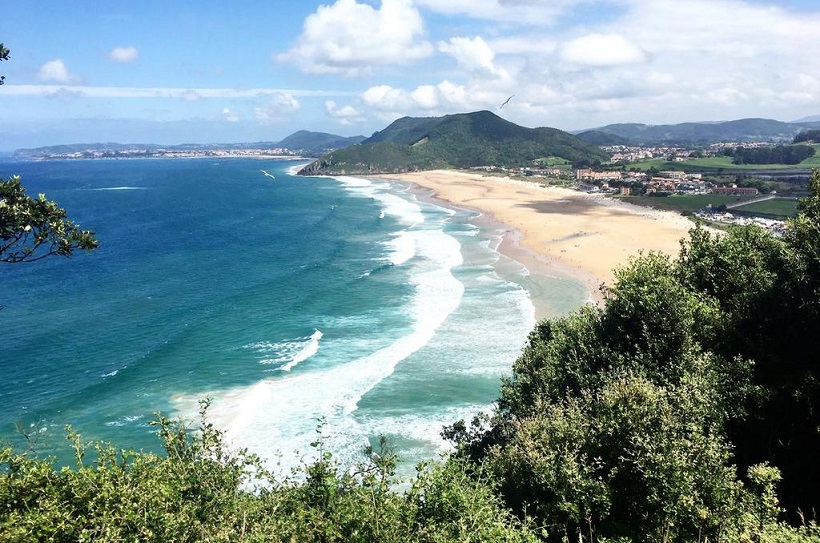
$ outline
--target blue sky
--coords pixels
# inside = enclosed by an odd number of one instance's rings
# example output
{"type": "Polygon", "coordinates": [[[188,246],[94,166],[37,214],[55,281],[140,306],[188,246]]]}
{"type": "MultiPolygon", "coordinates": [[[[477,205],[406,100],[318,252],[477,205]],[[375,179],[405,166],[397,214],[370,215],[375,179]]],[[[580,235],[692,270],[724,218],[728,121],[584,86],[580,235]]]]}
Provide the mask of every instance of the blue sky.
{"type": "Polygon", "coordinates": [[[0,39],[11,51],[10,60],[0,64],[7,83],[0,87],[0,150],[64,143],[104,141],[162,143],[276,141],[301,128],[345,135],[368,135],[403,115],[428,116],[488,109],[524,126],[550,126],[572,131],[617,122],[670,123],[760,117],[792,120],[820,114],[820,2],[814,0],[442,0],[210,1],[29,0],[5,5],[0,20],[0,39]],[[516,95],[502,110],[498,108],[510,95],[516,95]]]}

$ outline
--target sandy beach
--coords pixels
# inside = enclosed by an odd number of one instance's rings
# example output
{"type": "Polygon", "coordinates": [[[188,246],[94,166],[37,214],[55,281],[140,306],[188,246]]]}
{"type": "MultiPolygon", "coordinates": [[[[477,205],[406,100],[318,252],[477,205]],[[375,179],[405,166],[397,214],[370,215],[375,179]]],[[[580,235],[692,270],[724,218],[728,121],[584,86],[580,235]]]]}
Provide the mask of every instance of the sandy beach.
{"type": "Polygon", "coordinates": [[[457,206],[475,210],[511,228],[509,244],[519,243],[539,261],[585,281],[590,287],[592,296],[598,298],[598,287],[613,280],[615,269],[628,263],[629,259],[640,252],[659,251],[672,255],[678,255],[680,243],[694,223],[681,215],[633,205],[595,194],[588,194],[564,188],[542,186],[538,183],[480,174],[446,170],[439,170],[393,175],[383,175],[379,177],[413,183],[430,191],[431,195],[457,206]]]}

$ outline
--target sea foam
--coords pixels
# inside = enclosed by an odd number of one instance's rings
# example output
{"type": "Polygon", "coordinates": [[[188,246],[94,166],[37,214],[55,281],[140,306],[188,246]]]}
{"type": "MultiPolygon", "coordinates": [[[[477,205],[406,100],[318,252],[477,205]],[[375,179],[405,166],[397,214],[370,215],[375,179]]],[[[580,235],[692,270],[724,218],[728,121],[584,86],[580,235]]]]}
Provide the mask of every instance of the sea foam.
{"type": "MultiPolygon", "coordinates": [[[[437,330],[460,305],[465,286],[453,276],[453,269],[462,263],[461,246],[457,239],[445,232],[441,225],[425,225],[422,210],[416,202],[382,194],[388,187],[375,185],[369,181],[347,178],[342,182],[351,190],[372,196],[384,204],[387,214],[414,224],[401,233],[402,255],[408,255],[411,244],[416,258],[407,262],[408,281],[414,287],[402,310],[409,316],[409,325],[394,341],[375,350],[360,349],[349,359],[342,359],[330,367],[310,368],[264,380],[248,387],[208,392],[214,401],[210,414],[214,423],[226,430],[228,438],[270,460],[281,457],[280,464],[271,469],[290,469],[297,461],[293,451],[307,452],[315,438],[317,420],[325,420],[328,445],[341,456],[356,457],[370,436],[370,429],[360,425],[355,416],[360,400],[391,375],[398,365],[430,342],[437,330]]],[[[312,356],[318,348],[321,333],[317,330],[281,369],[304,357],[312,356]]],[[[274,351],[279,345],[254,344],[251,348],[274,351]]],[[[324,356],[334,356],[333,342],[327,342],[324,356]]],[[[270,359],[282,362],[281,353],[270,359]]]]}
{"type": "Polygon", "coordinates": [[[246,345],[243,348],[256,351],[260,355],[259,363],[264,364],[280,364],[279,370],[289,371],[298,364],[312,357],[319,351],[319,344],[323,334],[318,328],[312,335],[291,340],[276,342],[258,342],[246,345]]]}

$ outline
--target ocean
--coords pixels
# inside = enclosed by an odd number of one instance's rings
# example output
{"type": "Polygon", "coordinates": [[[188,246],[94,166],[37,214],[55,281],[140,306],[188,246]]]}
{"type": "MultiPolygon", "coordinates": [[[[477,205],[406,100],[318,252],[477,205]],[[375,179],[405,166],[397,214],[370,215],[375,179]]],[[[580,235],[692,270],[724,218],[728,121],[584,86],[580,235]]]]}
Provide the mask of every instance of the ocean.
{"type": "Polygon", "coordinates": [[[585,285],[566,276],[537,274],[497,250],[505,230],[470,212],[436,203],[398,182],[352,178],[304,178],[293,175],[299,162],[237,158],[0,162],[0,177],[20,174],[29,194],[44,193],[68,211],[69,217],[97,234],[99,250],[27,264],[0,264],[0,324],[3,330],[0,363],[0,442],[27,447],[24,434],[40,454],[70,460],[64,426],[69,423],[87,440],[108,440],[119,447],[160,451],[152,422],[156,412],[195,421],[199,400],[210,397],[209,419],[225,431],[230,442],[259,454],[275,470],[288,470],[310,456],[318,430],[341,463],[358,460],[365,445],[385,435],[408,473],[416,462],[434,458],[448,447],[439,435],[443,426],[490,409],[498,395],[501,376],[508,373],[535,322],[534,294],[548,315],[561,315],[581,305],[588,297],[585,285]]]}

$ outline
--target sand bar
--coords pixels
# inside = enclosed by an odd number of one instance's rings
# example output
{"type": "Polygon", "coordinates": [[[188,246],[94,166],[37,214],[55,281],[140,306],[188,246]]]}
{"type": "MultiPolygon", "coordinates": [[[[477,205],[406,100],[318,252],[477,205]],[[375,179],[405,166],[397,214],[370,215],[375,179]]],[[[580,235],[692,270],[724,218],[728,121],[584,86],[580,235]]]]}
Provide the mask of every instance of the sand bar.
{"type": "Polygon", "coordinates": [[[478,211],[515,230],[520,244],[540,257],[542,262],[560,267],[587,282],[595,292],[601,283],[611,284],[616,268],[627,264],[630,258],[640,252],[659,251],[673,256],[678,254],[680,242],[694,225],[692,221],[674,212],[659,211],[626,203],[597,194],[588,194],[564,188],[544,186],[536,182],[514,180],[510,178],[447,170],[438,170],[394,175],[383,175],[379,177],[413,183],[430,191],[432,195],[457,206],[478,211]]]}

